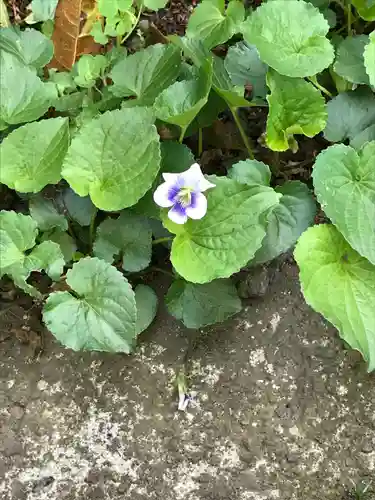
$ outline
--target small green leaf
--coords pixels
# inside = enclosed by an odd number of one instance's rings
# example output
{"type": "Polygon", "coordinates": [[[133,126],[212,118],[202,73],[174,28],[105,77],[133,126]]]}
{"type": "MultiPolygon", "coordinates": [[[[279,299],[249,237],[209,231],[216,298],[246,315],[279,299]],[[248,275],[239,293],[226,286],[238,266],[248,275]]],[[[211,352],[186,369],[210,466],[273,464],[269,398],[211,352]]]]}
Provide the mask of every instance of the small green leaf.
{"type": "Polygon", "coordinates": [[[375,267],[349,246],[337,229],[330,225],[320,225],[309,229],[302,235],[295,249],[294,256],[300,269],[300,277],[303,293],[308,304],[320,313],[338,329],[342,338],[354,349],[359,350],[368,364],[368,371],[375,370],[375,267]]]}
{"type": "Polygon", "coordinates": [[[303,134],[309,137],[313,137],[324,129],[327,119],[327,113],[325,101],[319,90],[315,88],[312,84],[302,79],[298,79],[286,77],[279,74],[269,69],[267,76],[267,85],[269,86],[271,93],[267,98],[269,105],[269,112],[267,120],[266,141],[269,148],[275,151],[285,151],[290,148],[295,152],[298,148],[298,144],[294,137],[294,134],[303,134]]]}
{"type": "Polygon", "coordinates": [[[228,176],[232,179],[242,184],[251,185],[258,185],[269,186],[271,179],[271,172],[269,166],[262,162],[255,160],[251,160],[247,160],[241,161],[233,165],[229,171],[228,176]]]}
{"type": "Polygon", "coordinates": [[[187,328],[198,329],[212,324],[221,322],[237,313],[241,310],[242,306],[235,287],[232,282],[228,279],[215,280],[209,283],[201,285],[187,282],[180,279],[173,282],[166,296],[166,304],[169,311],[173,316],[182,321],[187,328]]]}
{"type": "Polygon", "coordinates": [[[242,29],[245,41],[256,46],[259,52],[261,60],[281,74],[291,77],[302,77],[311,76],[319,73],[330,65],[334,57],[334,50],[326,36],[329,30],[328,23],[322,14],[312,4],[297,0],[276,0],[264,3],[251,14],[245,22],[242,29]]]}
{"type": "Polygon", "coordinates": [[[95,85],[96,80],[103,75],[108,63],[106,57],[103,55],[99,55],[84,54],[80,58],[75,64],[73,68],[74,81],[78,86],[86,88],[90,88],[95,85]]]}
{"type": "Polygon", "coordinates": [[[251,103],[246,100],[244,96],[244,86],[235,87],[232,82],[224,64],[224,60],[216,56],[213,56],[213,70],[212,85],[214,89],[226,102],[228,106],[234,108],[251,106],[251,103]]]}
{"type": "Polygon", "coordinates": [[[340,76],[353,83],[360,84],[369,84],[369,78],[365,68],[364,57],[364,50],[369,41],[369,37],[366,35],[360,35],[356,36],[348,37],[342,40],[337,49],[336,59],[333,66],[334,71],[340,76]]]}
{"type": "Polygon", "coordinates": [[[225,67],[234,85],[246,86],[250,84],[252,87],[252,93],[254,97],[265,98],[267,94],[266,77],[267,69],[267,65],[262,62],[255,46],[247,44],[246,42],[239,42],[235,45],[230,47],[225,58],[225,67]]]}
{"type": "Polygon", "coordinates": [[[242,2],[235,0],[230,1],[224,14],[224,2],[214,2],[211,0],[203,0],[194,10],[189,20],[186,32],[187,37],[199,40],[203,42],[206,48],[210,49],[222,43],[224,43],[240,30],[240,26],[244,19],[245,14],[245,10],[242,2]]]}
{"type": "Polygon", "coordinates": [[[0,48],[18,58],[21,63],[31,66],[37,69],[41,68],[50,62],[53,56],[53,43],[39,31],[32,29],[27,29],[23,31],[12,27],[13,28],[5,28],[0,30],[0,48]]]}
{"type": "Polygon", "coordinates": [[[43,83],[36,74],[35,70],[20,63],[17,58],[4,51],[0,52],[0,92],[1,96],[0,105],[0,120],[7,124],[12,125],[33,121],[45,114],[48,109],[58,96],[56,86],[52,83],[43,83]]]}
{"type": "Polygon", "coordinates": [[[59,207],[61,212],[64,212],[70,218],[75,221],[81,226],[89,226],[91,222],[92,217],[96,211],[95,207],[88,196],[84,197],[79,196],[71,189],[67,187],[55,200],[59,207]]]}
{"type": "Polygon", "coordinates": [[[316,213],[316,204],[310,191],[306,185],[298,181],[289,181],[274,190],[282,195],[280,203],[269,213],[266,234],[261,247],[256,253],[250,264],[253,265],[267,262],[273,259],[293,246],[304,231],[313,224],[316,213]]]}
{"type": "Polygon", "coordinates": [[[367,21],[374,21],[375,19],[375,0],[352,0],[353,5],[355,6],[360,16],[367,21]]]}
{"type": "Polygon", "coordinates": [[[188,281],[196,283],[205,283],[217,278],[225,278],[238,271],[252,258],[260,246],[265,235],[264,218],[267,211],[276,205],[281,195],[277,194],[272,188],[258,185],[247,186],[242,185],[231,179],[211,176],[210,181],[217,186],[207,192],[208,210],[206,215],[200,220],[190,220],[182,226],[175,225],[166,216],[163,222],[166,228],[171,232],[177,234],[172,243],[171,260],[177,272],[188,281]]]}
{"type": "Polygon", "coordinates": [[[57,281],[61,276],[65,262],[60,246],[56,243],[51,241],[44,241],[36,246],[29,255],[26,256],[24,265],[27,272],[27,277],[31,272],[45,270],[52,280],[57,281]]]}
{"type": "Polygon", "coordinates": [[[212,81],[212,61],[207,61],[199,69],[199,76],[197,80],[186,80],[175,83],[166,89],[156,98],[154,106],[156,116],[161,120],[178,126],[185,130],[196,116],[202,107],[206,104],[211,87],[212,81]]]}
{"type": "Polygon", "coordinates": [[[138,284],[134,291],[137,309],[137,318],[135,330],[137,336],[148,328],[156,316],[158,304],[158,299],[156,294],[153,289],[148,286],[142,284],[138,284]]]}
{"type": "Polygon", "coordinates": [[[134,205],[150,188],[160,168],[160,150],[159,139],[154,122],[154,118],[149,109],[143,108],[128,109],[109,111],[97,118],[84,125],[73,139],[64,162],[62,174],[75,192],[81,196],[89,195],[93,203],[99,208],[106,211],[116,211],[134,205]]]}
{"type": "Polygon", "coordinates": [[[143,217],[135,215],[128,211],[123,211],[118,219],[114,219],[108,218],[98,226],[96,239],[94,245],[94,255],[112,264],[117,256],[122,258],[122,266],[125,271],[134,272],[140,271],[148,267],[151,259],[152,245],[152,232],[147,220],[143,217]]]}
{"type": "Polygon", "coordinates": [[[0,181],[9,187],[20,192],[39,192],[48,184],[57,184],[61,178],[61,170],[63,159],[68,148],[69,134],[68,119],[60,117],[27,124],[11,132],[4,140],[0,146],[0,159],[1,163],[0,176],[0,181]]]}
{"type": "Polygon", "coordinates": [[[364,50],[364,62],[366,71],[369,78],[370,84],[371,86],[375,87],[375,30],[369,36],[369,42],[366,46],[364,50]]]}
{"type": "Polygon", "coordinates": [[[67,272],[66,282],[75,293],[63,292],[52,293],[47,300],[43,310],[43,318],[47,327],[62,344],[74,350],[87,350],[131,353],[136,335],[136,326],[137,312],[134,292],[125,277],[111,265],[99,259],[87,257],[74,264],[72,269],[67,272]]]}
{"type": "Polygon", "coordinates": [[[108,38],[104,33],[102,24],[100,20],[96,20],[93,24],[90,34],[94,39],[95,42],[102,45],[106,45],[108,42],[108,38]]]}
{"type": "Polygon", "coordinates": [[[66,219],[57,209],[55,205],[52,200],[46,199],[43,195],[39,194],[32,197],[29,202],[29,208],[30,214],[33,218],[37,222],[39,230],[43,232],[51,230],[56,228],[62,231],[66,231],[68,228],[68,224],[66,219]]]}
{"type": "Polygon", "coordinates": [[[167,4],[169,0],[145,0],[144,3],[144,4],[147,9],[156,11],[160,9],[163,9],[167,4]]]}
{"type": "Polygon", "coordinates": [[[361,151],[357,152],[349,146],[343,144],[331,146],[319,154],[314,165],[313,174],[314,188],[318,199],[327,215],[343,235],[352,247],[373,264],[375,264],[375,171],[374,167],[375,149],[375,141],[366,144],[361,151]]]}
{"type": "MultiPolygon", "coordinates": [[[[331,142],[342,142],[349,138],[353,147],[361,143],[361,138],[358,136],[375,123],[375,97],[369,88],[359,88],[354,91],[341,93],[327,103],[328,119],[324,133],[324,137],[331,142]]],[[[366,134],[371,132],[367,130],[366,134]]]]}
{"type": "Polygon", "coordinates": [[[30,24],[34,24],[40,22],[44,22],[50,20],[54,20],[55,16],[56,8],[59,0],[32,0],[28,7],[31,12],[25,19],[26,23],[30,24]]]}
{"type": "Polygon", "coordinates": [[[44,234],[41,239],[43,241],[50,241],[54,242],[58,244],[64,257],[65,263],[68,263],[72,261],[74,256],[77,251],[77,246],[75,242],[71,236],[66,232],[57,229],[49,233],[44,234]]]}
{"type": "Polygon", "coordinates": [[[175,82],[180,70],[181,62],[181,52],[179,48],[173,45],[158,44],[150,46],[127,57],[120,60],[114,67],[111,73],[111,77],[114,83],[111,89],[115,96],[136,98],[136,101],[131,100],[126,103],[132,105],[139,103],[139,105],[152,105],[159,94],[170,85],[175,82]]]}

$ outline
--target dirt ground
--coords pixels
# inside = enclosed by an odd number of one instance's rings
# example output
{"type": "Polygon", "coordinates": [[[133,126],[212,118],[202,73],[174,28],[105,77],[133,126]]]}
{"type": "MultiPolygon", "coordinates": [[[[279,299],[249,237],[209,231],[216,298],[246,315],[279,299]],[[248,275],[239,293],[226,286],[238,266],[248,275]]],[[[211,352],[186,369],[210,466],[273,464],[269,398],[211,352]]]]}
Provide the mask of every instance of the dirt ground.
{"type": "Polygon", "coordinates": [[[195,398],[185,413],[178,411],[173,377],[184,355],[188,336],[193,335],[162,311],[153,326],[143,337],[138,354],[131,356],[74,353],[59,346],[47,334],[44,352],[35,358],[32,348],[9,334],[9,325],[3,327],[0,360],[0,500],[95,500],[351,500],[352,482],[375,480],[375,375],[367,375],[365,366],[357,354],[346,351],[335,331],[305,305],[299,291],[296,268],[288,263],[277,276],[264,299],[249,302],[241,315],[203,334],[191,360],[190,384],[195,398]]]}

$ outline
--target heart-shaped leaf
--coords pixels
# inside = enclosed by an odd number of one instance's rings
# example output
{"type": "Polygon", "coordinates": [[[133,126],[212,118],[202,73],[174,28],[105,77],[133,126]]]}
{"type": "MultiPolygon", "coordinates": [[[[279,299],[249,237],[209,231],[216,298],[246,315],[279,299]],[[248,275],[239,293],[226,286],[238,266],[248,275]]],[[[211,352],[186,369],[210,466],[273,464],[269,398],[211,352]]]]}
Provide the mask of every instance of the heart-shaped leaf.
{"type": "Polygon", "coordinates": [[[320,225],[309,229],[301,236],[294,252],[294,256],[300,269],[300,279],[304,296],[308,304],[320,313],[338,329],[342,338],[354,349],[359,350],[368,364],[368,371],[375,370],[375,267],[353,250],[334,226],[330,225],[320,225]]]}
{"type": "Polygon", "coordinates": [[[18,58],[23,64],[31,66],[37,69],[41,68],[51,61],[53,54],[53,43],[39,31],[32,29],[27,29],[23,31],[12,27],[13,28],[5,28],[0,30],[0,48],[18,58]]]}
{"type": "Polygon", "coordinates": [[[316,195],[324,210],[329,217],[353,248],[375,265],[375,170],[374,166],[375,150],[375,141],[366,144],[359,153],[352,148],[343,144],[331,146],[319,154],[314,165],[313,178],[316,195]]]}
{"type": "Polygon", "coordinates": [[[69,292],[56,292],[51,294],[47,300],[43,310],[43,318],[47,327],[62,344],[74,350],[88,350],[131,353],[136,333],[137,310],[134,292],[125,277],[111,265],[99,259],[87,257],[74,264],[72,269],[67,272],[66,282],[72,289],[74,295],[69,292]]]}

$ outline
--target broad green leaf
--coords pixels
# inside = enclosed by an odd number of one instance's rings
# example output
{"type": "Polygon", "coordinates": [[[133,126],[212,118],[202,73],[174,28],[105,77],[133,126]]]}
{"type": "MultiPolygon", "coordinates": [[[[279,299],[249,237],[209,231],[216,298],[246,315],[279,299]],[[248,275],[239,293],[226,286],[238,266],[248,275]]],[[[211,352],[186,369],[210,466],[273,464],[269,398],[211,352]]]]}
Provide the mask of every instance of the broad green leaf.
{"type": "Polygon", "coordinates": [[[102,24],[100,20],[96,20],[93,24],[90,34],[94,39],[95,42],[102,45],[106,45],[108,42],[108,38],[104,33],[102,24]]]}
{"type": "Polygon", "coordinates": [[[73,92],[77,90],[77,86],[74,82],[74,78],[72,72],[64,71],[58,71],[54,68],[48,70],[49,76],[49,81],[55,83],[57,89],[60,96],[64,95],[65,93],[69,93],[73,92]]]}
{"type": "Polygon", "coordinates": [[[73,238],[66,232],[57,229],[52,231],[53,232],[45,233],[42,237],[42,241],[46,241],[46,240],[54,242],[58,244],[64,257],[65,263],[68,263],[72,261],[77,250],[77,246],[73,238]]]}
{"type": "Polygon", "coordinates": [[[369,78],[365,68],[364,57],[364,50],[369,41],[369,37],[366,35],[359,35],[357,36],[347,37],[339,44],[335,61],[333,67],[334,71],[340,76],[353,83],[360,84],[369,84],[369,78]]]}
{"type": "Polygon", "coordinates": [[[156,130],[152,113],[147,108],[133,108],[107,112],[83,126],[73,139],[64,162],[62,175],[77,194],[81,196],[89,195],[93,203],[99,208],[106,211],[116,211],[134,205],[150,188],[160,168],[160,154],[159,137],[156,130]]]}
{"type": "Polygon", "coordinates": [[[181,52],[179,48],[173,45],[158,44],[150,46],[127,57],[120,60],[114,67],[111,73],[111,77],[114,83],[111,89],[115,96],[136,98],[136,101],[131,100],[126,104],[133,105],[139,103],[144,106],[153,104],[157,96],[166,88],[176,81],[181,65],[181,52]]]}
{"type": "Polygon", "coordinates": [[[98,227],[96,239],[94,245],[94,255],[112,264],[117,257],[122,257],[122,266],[125,271],[134,272],[140,271],[146,268],[150,264],[152,248],[152,232],[150,227],[146,218],[133,214],[128,211],[123,211],[117,220],[109,218],[103,221],[98,227]]]}
{"type": "Polygon", "coordinates": [[[375,0],[352,0],[352,3],[356,8],[360,16],[364,19],[368,21],[374,21],[375,19],[375,0]]]}
{"type": "Polygon", "coordinates": [[[258,185],[269,186],[271,179],[271,172],[269,166],[264,163],[257,160],[253,160],[247,159],[248,160],[241,161],[233,165],[229,171],[228,176],[232,179],[242,184],[251,185],[258,185]]]}
{"type": "Polygon", "coordinates": [[[214,55],[213,64],[213,68],[212,85],[215,91],[227,102],[228,106],[234,108],[251,106],[251,103],[244,98],[244,86],[234,86],[226,69],[224,64],[224,60],[214,55]]]}
{"type": "Polygon", "coordinates": [[[199,284],[189,283],[183,280],[179,279],[174,281],[169,289],[165,299],[168,310],[173,316],[182,321],[187,328],[198,329],[212,324],[221,322],[237,313],[241,310],[242,306],[235,287],[229,279],[215,280],[209,283],[203,284],[199,284]]]}
{"type": "Polygon", "coordinates": [[[157,118],[163,121],[179,126],[182,130],[186,130],[189,125],[193,120],[201,109],[207,102],[212,82],[212,60],[202,64],[199,70],[199,78],[196,80],[186,80],[175,83],[166,89],[156,98],[154,107],[157,118]]]}
{"type": "Polygon", "coordinates": [[[297,0],[276,0],[264,3],[251,14],[243,25],[242,30],[245,41],[256,46],[259,52],[261,60],[281,74],[291,77],[303,77],[315,75],[330,65],[334,57],[334,48],[326,37],[329,30],[328,23],[322,14],[312,4],[297,0]]]}
{"type": "MultiPolygon", "coordinates": [[[[354,91],[341,93],[327,103],[328,118],[326,127],[324,131],[324,137],[331,142],[342,142],[349,138],[351,144],[356,147],[362,140],[356,137],[361,134],[375,123],[375,97],[369,88],[360,88],[354,91]]],[[[366,134],[371,132],[367,130],[366,134]]]]}
{"type": "Polygon", "coordinates": [[[140,284],[134,289],[137,311],[137,318],[135,330],[137,335],[138,335],[149,327],[156,315],[157,311],[158,303],[158,299],[156,294],[153,289],[148,286],[140,284]]]}
{"type": "Polygon", "coordinates": [[[95,85],[96,80],[103,75],[108,63],[107,58],[103,55],[99,55],[84,54],[80,58],[75,64],[73,68],[74,81],[78,86],[86,88],[90,88],[95,85]]]}
{"type": "Polygon", "coordinates": [[[27,124],[15,130],[5,138],[0,147],[0,181],[9,187],[20,192],[39,192],[48,184],[57,184],[61,178],[61,170],[63,159],[68,148],[69,134],[68,119],[59,117],[27,124]]]}
{"type": "Polygon", "coordinates": [[[39,31],[32,29],[27,29],[23,31],[13,28],[4,28],[0,30],[0,49],[1,49],[11,54],[20,60],[20,62],[26,65],[32,66],[37,69],[41,68],[50,62],[53,56],[53,43],[39,31]]]}
{"type": "Polygon", "coordinates": [[[43,22],[51,20],[54,20],[57,5],[59,0],[32,0],[28,7],[28,8],[32,12],[26,17],[25,21],[29,24],[34,24],[39,22],[43,22]]]}
{"type": "Polygon", "coordinates": [[[144,4],[147,9],[156,11],[160,9],[163,9],[167,4],[169,0],[145,0],[144,3],[144,4]]]}
{"type": "Polygon", "coordinates": [[[29,202],[29,208],[30,214],[37,223],[40,231],[49,231],[56,228],[65,231],[68,229],[68,224],[66,218],[60,213],[56,207],[56,203],[40,194],[32,197],[29,202]]]}
{"type": "Polygon", "coordinates": [[[302,79],[298,79],[286,77],[279,74],[269,69],[267,76],[267,85],[269,86],[271,93],[267,98],[269,105],[269,111],[267,120],[266,141],[269,148],[275,151],[285,151],[290,148],[295,152],[298,148],[298,144],[293,134],[303,134],[309,137],[313,137],[323,130],[326,124],[327,118],[327,112],[324,98],[319,90],[315,88],[312,84],[302,79]]]}
{"type": "Polygon", "coordinates": [[[53,83],[43,83],[36,74],[35,69],[25,66],[15,57],[4,51],[0,52],[0,92],[1,96],[0,105],[0,121],[5,123],[11,125],[33,121],[41,117],[58,97],[56,87],[53,83]]]}
{"type": "Polygon", "coordinates": [[[360,152],[342,144],[329,147],[318,155],[313,170],[313,177],[315,192],[326,214],[337,227],[352,247],[375,265],[375,146],[375,141],[366,144],[360,152]]]}
{"type": "Polygon", "coordinates": [[[205,283],[217,278],[225,278],[238,271],[252,258],[260,246],[265,235],[264,220],[267,211],[276,205],[281,196],[271,188],[259,185],[245,186],[231,179],[212,176],[209,180],[217,186],[207,192],[208,206],[207,214],[200,220],[189,220],[186,224],[179,226],[173,223],[165,216],[163,223],[169,231],[176,234],[172,245],[171,260],[177,272],[188,281],[196,283],[205,283]]]}
{"type": "Polygon", "coordinates": [[[136,328],[137,312],[134,292],[125,277],[111,265],[99,259],[87,257],[74,264],[72,269],[67,272],[66,282],[71,288],[75,295],[68,292],[60,292],[52,293],[47,300],[43,310],[43,319],[47,327],[62,344],[74,350],[87,350],[131,353],[136,335],[136,328]]]}
{"type": "MultiPolygon", "coordinates": [[[[364,62],[366,71],[369,78],[370,84],[375,88],[375,30],[369,36],[369,42],[366,46],[364,50],[364,62]]],[[[375,12],[374,17],[375,19],[375,12]]],[[[375,11],[375,6],[374,9],[375,11]]]]}
{"type": "Polygon", "coordinates": [[[331,225],[320,225],[309,229],[301,236],[294,252],[294,256],[300,269],[300,277],[303,293],[308,304],[320,313],[338,329],[342,338],[354,349],[359,350],[368,364],[368,371],[375,370],[375,267],[353,250],[338,231],[331,225]]]}
{"type": "Polygon", "coordinates": [[[245,14],[245,10],[242,2],[235,0],[230,1],[224,13],[224,2],[215,2],[211,0],[203,0],[194,10],[189,19],[186,34],[188,38],[194,38],[203,42],[206,48],[210,49],[229,40],[235,34],[240,31],[240,26],[244,19],[245,14]]]}
{"type": "Polygon", "coordinates": [[[275,188],[276,192],[282,195],[280,203],[269,213],[266,234],[261,247],[256,253],[250,264],[253,265],[267,262],[273,259],[293,246],[304,231],[313,224],[316,213],[316,204],[310,191],[306,185],[298,181],[291,181],[275,188]]]}
{"type": "Polygon", "coordinates": [[[66,214],[70,218],[75,221],[81,226],[89,226],[92,218],[96,211],[95,207],[88,196],[84,197],[78,196],[71,188],[67,188],[59,195],[61,196],[56,197],[55,201],[59,207],[60,211],[66,214]]]}
{"type": "Polygon", "coordinates": [[[132,0],[98,0],[98,9],[101,14],[106,17],[115,17],[118,13],[118,11],[126,11],[130,9],[132,5],[132,0]]]}
{"type": "Polygon", "coordinates": [[[58,279],[63,270],[64,263],[64,259],[61,251],[59,245],[50,241],[46,241],[35,247],[35,240],[38,234],[37,227],[37,223],[29,216],[11,211],[0,211],[0,251],[1,255],[0,264],[0,277],[6,274],[12,279],[16,285],[32,296],[40,298],[41,294],[37,289],[27,283],[26,281],[32,271],[38,271],[45,270],[52,279],[58,279]],[[25,253],[33,249],[29,254],[25,253]]]}
{"type": "Polygon", "coordinates": [[[267,65],[262,62],[255,46],[247,44],[246,42],[239,42],[235,45],[230,47],[225,58],[225,67],[234,85],[239,85],[243,86],[251,84],[252,88],[252,93],[254,97],[266,98],[267,92],[266,79],[267,69],[267,65]]]}
{"type": "Polygon", "coordinates": [[[368,142],[375,141],[375,122],[374,124],[369,126],[359,133],[350,141],[350,145],[354,148],[358,150],[359,150],[368,142]]]}

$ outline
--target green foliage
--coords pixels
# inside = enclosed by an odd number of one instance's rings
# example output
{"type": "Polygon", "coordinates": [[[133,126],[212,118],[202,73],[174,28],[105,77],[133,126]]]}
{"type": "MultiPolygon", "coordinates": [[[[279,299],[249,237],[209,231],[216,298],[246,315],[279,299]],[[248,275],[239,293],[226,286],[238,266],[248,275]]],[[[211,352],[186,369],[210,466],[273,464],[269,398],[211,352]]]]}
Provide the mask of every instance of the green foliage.
{"type": "Polygon", "coordinates": [[[342,40],[337,49],[337,55],[333,66],[334,70],[338,75],[351,82],[357,84],[369,84],[369,77],[366,71],[364,60],[364,50],[369,41],[369,37],[366,35],[357,35],[359,36],[349,37],[342,40]]]}
{"type": "Polygon", "coordinates": [[[256,46],[259,52],[261,60],[281,74],[291,77],[301,77],[312,76],[326,68],[332,63],[334,56],[333,48],[326,36],[329,30],[329,26],[323,15],[311,4],[300,0],[274,0],[261,5],[253,14],[249,16],[243,25],[242,30],[245,41],[256,46]]]}
{"type": "Polygon", "coordinates": [[[74,80],[75,84],[81,87],[90,88],[95,85],[96,80],[103,75],[106,68],[108,64],[106,57],[102,55],[98,55],[94,56],[88,54],[84,54],[78,61],[75,65],[75,73],[74,80]]]}
{"type": "Polygon", "coordinates": [[[269,105],[269,112],[267,120],[266,141],[269,148],[275,151],[284,151],[290,148],[294,152],[298,150],[298,144],[294,137],[294,134],[303,134],[309,137],[313,137],[325,128],[327,117],[325,101],[320,92],[310,83],[302,79],[290,78],[279,74],[269,69],[267,76],[267,84],[270,89],[271,93],[267,98],[269,105]]]}
{"type": "Polygon", "coordinates": [[[375,171],[374,167],[375,151],[375,140],[364,146],[362,150],[358,152],[349,146],[341,144],[332,146],[320,153],[316,160],[313,172],[314,187],[318,200],[322,205],[326,213],[352,247],[373,264],[375,264],[375,171]]]}
{"type": "Polygon", "coordinates": [[[364,50],[364,63],[367,74],[368,75],[370,84],[375,88],[375,30],[369,35],[369,41],[364,50]]]}
{"type": "Polygon", "coordinates": [[[53,43],[39,31],[32,29],[28,29],[21,31],[15,28],[6,28],[0,30],[0,49],[13,55],[23,64],[39,69],[49,63],[53,55],[53,43]]]}
{"type": "Polygon", "coordinates": [[[238,296],[235,288],[233,284],[229,279],[215,280],[205,284],[196,284],[187,282],[179,278],[171,285],[166,296],[166,303],[168,310],[173,316],[182,321],[187,328],[201,328],[224,320],[237,313],[241,310],[241,301],[238,296]]]}
{"type": "Polygon", "coordinates": [[[374,21],[375,19],[375,1],[373,0],[352,0],[353,5],[355,6],[360,16],[364,19],[368,21],[374,21]]]}
{"type": "Polygon", "coordinates": [[[28,7],[31,12],[27,17],[25,21],[29,24],[36,24],[34,23],[49,21],[54,19],[56,8],[59,0],[32,0],[28,7]]]}
{"type": "Polygon", "coordinates": [[[303,293],[308,304],[327,318],[339,331],[342,338],[354,349],[359,350],[368,364],[368,371],[375,370],[375,335],[374,331],[375,317],[375,266],[362,257],[354,250],[350,246],[337,229],[330,225],[320,225],[309,229],[303,234],[298,243],[294,253],[295,258],[300,269],[300,277],[303,293]]]}
{"type": "Polygon", "coordinates": [[[41,231],[49,231],[53,229],[58,229],[65,232],[68,228],[68,224],[66,218],[58,210],[55,203],[51,200],[46,198],[40,194],[37,195],[32,197],[29,202],[29,210],[32,217],[37,223],[38,229],[41,231]]]}
{"type": "Polygon", "coordinates": [[[136,335],[138,335],[142,332],[147,329],[154,319],[156,315],[157,311],[158,303],[158,299],[156,294],[153,289],[145,285],[140,284],[134,289],[137,311],[137,316],[135,330],[136,335]]]}

